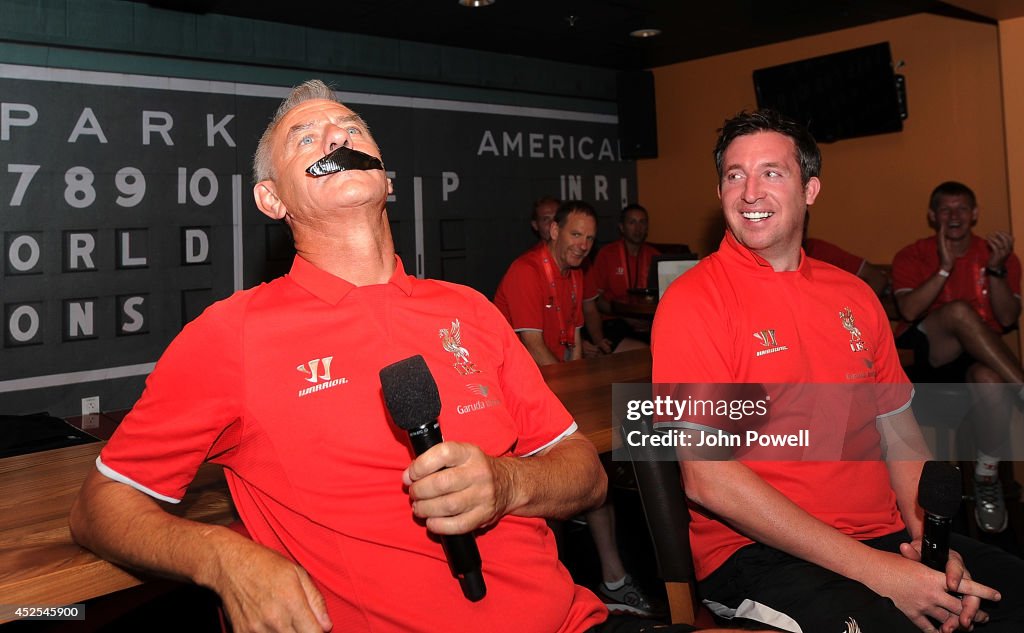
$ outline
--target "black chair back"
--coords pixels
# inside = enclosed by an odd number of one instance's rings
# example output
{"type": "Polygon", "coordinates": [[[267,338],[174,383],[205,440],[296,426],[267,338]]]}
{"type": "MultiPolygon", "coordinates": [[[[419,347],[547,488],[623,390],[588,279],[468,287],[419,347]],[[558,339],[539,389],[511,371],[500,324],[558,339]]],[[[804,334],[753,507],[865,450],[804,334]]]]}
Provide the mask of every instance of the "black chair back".
{"type": "Polygon", "coordinates": [[[640,421],[625,421],[620,425],[623,435],[622,447],[628,452],[634,471],[644,513],[654,549],[659,575],[665,583],[672,623],[693,624],[695,619],[694,594],[694,574],[688,534],[689,514],[681,483],[679,467],[677,461],[657,461],[655,448],[647,446],[630,446],[625,437],[629,431],[636,430],[648,437],[653,431],[651,418],[644,417],[640,421]]]}

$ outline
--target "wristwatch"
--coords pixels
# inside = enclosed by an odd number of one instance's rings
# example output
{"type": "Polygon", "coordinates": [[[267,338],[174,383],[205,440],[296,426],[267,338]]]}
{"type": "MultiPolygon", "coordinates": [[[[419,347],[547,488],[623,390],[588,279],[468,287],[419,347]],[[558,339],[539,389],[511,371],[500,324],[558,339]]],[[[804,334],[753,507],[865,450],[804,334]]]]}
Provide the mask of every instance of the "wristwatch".
{"type": "Polygon", "coordinates": [[[1008,272],[1006,267],[1004,266],[997,268],[993,268],[986,266],[984,270],[987,275],[992,277],[1001,278],[1005,278],[1008,272]]]}

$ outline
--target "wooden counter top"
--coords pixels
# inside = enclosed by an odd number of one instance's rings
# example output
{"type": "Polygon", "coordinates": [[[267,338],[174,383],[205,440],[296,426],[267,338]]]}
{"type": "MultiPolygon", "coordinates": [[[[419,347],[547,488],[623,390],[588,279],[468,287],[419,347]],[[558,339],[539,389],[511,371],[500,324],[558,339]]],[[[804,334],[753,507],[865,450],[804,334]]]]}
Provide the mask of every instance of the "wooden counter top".
{"type": "MultiPolygon", "coordinates": [[[[11,605],[69,605],[138,585],[146,580],[97,557],[72,542],[68,526],[68,514],[83,480],[92,467],[103,443],[95,443],[0,459],[0,603],[11,605]]],[[[651,361],[649,349],[543,367],[541,371],[549,385],[573,415],[580,429],[603,452],[612,448],[611,410],[612,406],[612,382],[650,382],[651,361]]],[[[221,467],[207,463],[201,468],[182,503],[167,508],[175,514],[206,523],[227,524],[235,519],[221,467]]]]}
{"type": "MultiPolygon", "coordinates": [[[[0,603],[8,605],[67,605],[135,586],[145,580],[95,556],[72,541],[68,525],[68,514],[84,478],[92,468],[103,442],[89,444],[0,459],[0,603]]],[[[175,514],[206,523],[227,524],[235,519],[221,467],[208,464],[201,467],[183,502],[167,508],[175,514]]]]}
{"type": "Polygon", "coordinates": [[[651,382],[651,355],[649,349],[637,350],[541,367],[541,372],[549,386],[573,415],[580,429],[595,445],[600,453],[612,450],[612,429],[611,424],[613,383],[651,382]]]}

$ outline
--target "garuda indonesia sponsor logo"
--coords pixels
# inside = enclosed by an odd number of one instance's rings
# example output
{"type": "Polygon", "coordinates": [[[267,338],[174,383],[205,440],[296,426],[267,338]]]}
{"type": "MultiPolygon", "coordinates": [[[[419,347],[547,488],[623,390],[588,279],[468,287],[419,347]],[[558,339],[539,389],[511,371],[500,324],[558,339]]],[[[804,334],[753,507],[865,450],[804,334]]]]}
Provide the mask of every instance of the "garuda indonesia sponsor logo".
{"type": "Polygon", "coordinates": [[[305,380],[313,385],[298,390],[298,397],[302,397],[347,383],[348,379],[344,377],[332,378],[331,371],[331,364],[334,356],[312,359],[297,366],[296,370],[307,376],[305,380]]]}
{"type": "Polygon", "coordinates": [[[457,413],[463,414],[495,406],[499,406],[502,404],[501,400],[489,397],[492,388],[483,384],[466,384],[465,387],[471,392],[481,397],[473,403],[462,405],[458,405],[456,408],[457,413]]]}
{"type": "Polygon", "coordinates": [[[767,329],[753,333],[754,338],[756,338],[765,349],[757,351],[755,355],[758,357],[787,350],[787,346],[778,344],[774,329],[767,329]]]}

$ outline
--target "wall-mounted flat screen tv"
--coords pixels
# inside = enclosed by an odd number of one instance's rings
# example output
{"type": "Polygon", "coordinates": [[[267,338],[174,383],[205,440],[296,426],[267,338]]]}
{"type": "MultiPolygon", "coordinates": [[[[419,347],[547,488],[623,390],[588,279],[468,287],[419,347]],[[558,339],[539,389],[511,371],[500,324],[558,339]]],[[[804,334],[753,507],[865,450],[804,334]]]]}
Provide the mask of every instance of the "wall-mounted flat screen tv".
{"type": "Polygon", "coordinates": [[[823,142],[901,131],[906,114],[905,90],[902,77],[894,72],[889,42],[876,44],[753,71],[753,79],[759,108],[774,109],[808,126],[816,141],[823,142]]]}

